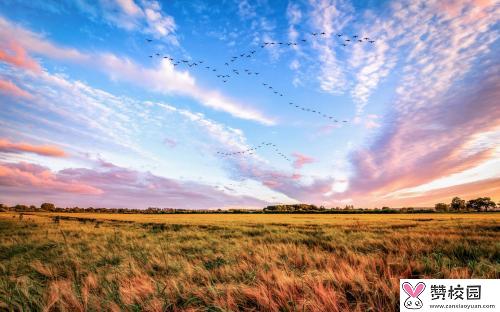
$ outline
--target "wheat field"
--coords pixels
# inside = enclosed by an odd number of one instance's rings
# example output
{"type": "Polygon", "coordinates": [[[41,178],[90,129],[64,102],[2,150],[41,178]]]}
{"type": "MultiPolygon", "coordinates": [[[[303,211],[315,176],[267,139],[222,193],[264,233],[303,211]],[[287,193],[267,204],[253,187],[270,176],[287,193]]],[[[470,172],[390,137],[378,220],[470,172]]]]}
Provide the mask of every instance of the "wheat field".
{"type": "Polygon", "coordinates": [[[500,278],[500,215],[495,213],[467,214],[328,215],[202,214],[157,215],[66,213],[0,213],[0,310],[15,311],[394,311],[399,309],[399,278],[500,278]]]}

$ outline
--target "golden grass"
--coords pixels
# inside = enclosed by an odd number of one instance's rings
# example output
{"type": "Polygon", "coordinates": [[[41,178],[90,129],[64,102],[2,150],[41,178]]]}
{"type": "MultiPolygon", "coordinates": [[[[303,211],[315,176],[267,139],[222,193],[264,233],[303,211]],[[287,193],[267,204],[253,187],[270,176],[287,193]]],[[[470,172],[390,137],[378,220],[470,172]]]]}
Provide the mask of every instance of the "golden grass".
{"type": "Polygon", "coordinates": [[[416,277],[439,278],[500,278],[500,257],[499,214],[291,215],[203,215],[147,215],[38,213],[25,215],[21,220],[16,213],[0,213],[0,310],[83,311],[324,311],[398,311],[399,278],[416,277]],[[52,219],[57,215],[63,216],[58,224],[52,219]],[[83,219],[99,219],[100,225],[83,219]]]}

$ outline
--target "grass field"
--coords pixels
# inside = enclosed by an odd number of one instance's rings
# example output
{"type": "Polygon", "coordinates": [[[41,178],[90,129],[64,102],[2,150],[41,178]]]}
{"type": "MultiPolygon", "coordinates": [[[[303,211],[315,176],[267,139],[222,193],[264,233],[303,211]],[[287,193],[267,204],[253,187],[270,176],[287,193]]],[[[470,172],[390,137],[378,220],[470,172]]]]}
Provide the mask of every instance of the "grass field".
{"type": "Polygon", "coordinates": [[[31,311],[122,311],[391,311],[398,310],[399,279],[412,277],[443,278],[500,278],[500,214],[404,214],[382,215],[247,215],[241,214],[175,215],[65,214],[38,213],[30,214],[0,213],[0,309],[31,311]],[[63,216],[57,222],[55,215],[63,216]]]}

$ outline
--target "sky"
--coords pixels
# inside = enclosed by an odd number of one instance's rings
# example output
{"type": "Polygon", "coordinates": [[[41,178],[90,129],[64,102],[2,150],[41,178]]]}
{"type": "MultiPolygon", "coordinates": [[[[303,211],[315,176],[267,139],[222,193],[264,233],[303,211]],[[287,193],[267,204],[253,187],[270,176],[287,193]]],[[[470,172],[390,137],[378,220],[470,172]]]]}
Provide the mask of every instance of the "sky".
{"type": "Polygon", "coordinates": [[[7,0],[0,2],[0,203],[37,205],[49,201],[61,207],[166,208],[214,209],[219,208],[259,208],[273,204],[308,203],[330,207],[352,205],[359,207],[427,207],[439,202],[449,202],[455,195],[468,199],[486,195],[500,201],[500,24],[500,7],[494,0],[354,1],[332,0],[287,1],[269,0],[214,1],[88,0],[7,0]]]}

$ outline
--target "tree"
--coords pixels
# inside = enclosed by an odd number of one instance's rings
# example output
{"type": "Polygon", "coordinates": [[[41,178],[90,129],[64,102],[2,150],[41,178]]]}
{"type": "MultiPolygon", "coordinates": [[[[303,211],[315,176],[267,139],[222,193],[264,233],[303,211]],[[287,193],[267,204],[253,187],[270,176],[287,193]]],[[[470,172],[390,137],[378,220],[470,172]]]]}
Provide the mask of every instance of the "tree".
{"type": "Polygon", "coordinates": [[[51,211],[55,210],[55,205],[51,203],[44,203],[41,205],[41,209],[47,211],[51,211]]]}
{"type": "Polygon", "coordinates": [[[444,203],[439,203],[435,204],[435,210],[438,211],[448,211],[449,209],[449,205],[444,203]]]}
{"type": "Polygon", "coordinates": [[[458,197],[454,197],[451,202],[451,206],[450,204],[452,210],[457,211],[465,210],[466,206],[465,200],[462,200],[462,199],[458,197]]]}
{"type": "Polygon", "coordinates": [[[466,205],[467,208],[470,209],[478,211],[484,210],[488,211],[488,208],[495,208],[496,206],[495,202],[492,201],[490,197],[480,197],[480,198],[469,200],[466,205]]]}
{"type": "Polygon", "coordinates": [[[16,211],[26,211],[28,208],[28,206],[20,204],[16,204],[18,205],[14,205],[16,206],[14,207],[16,211]]]}

